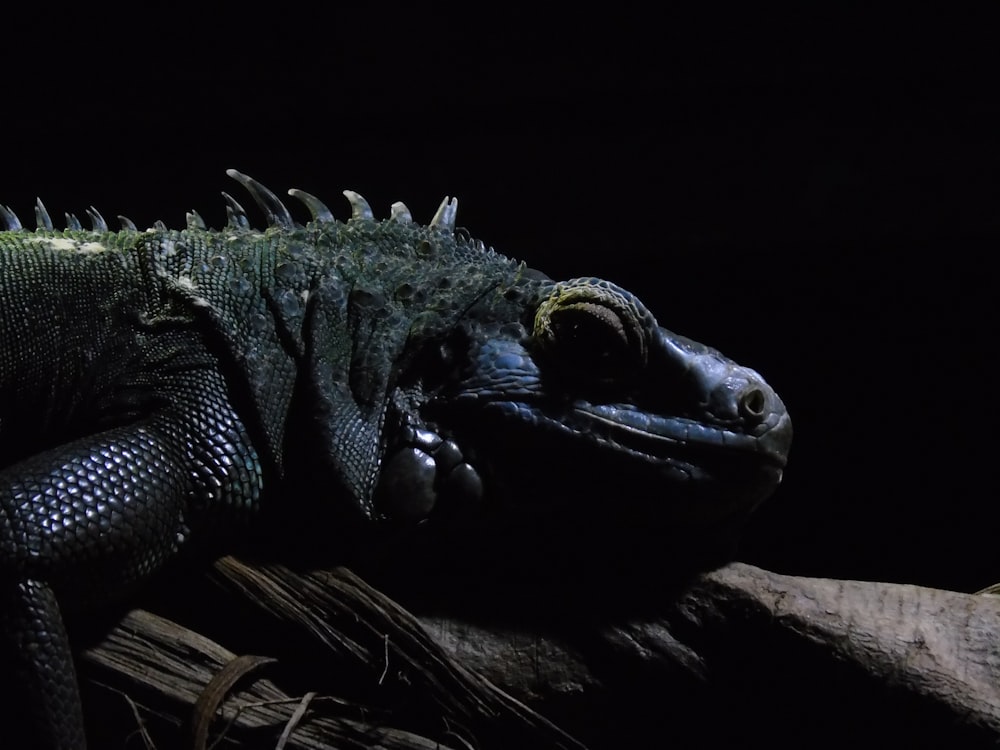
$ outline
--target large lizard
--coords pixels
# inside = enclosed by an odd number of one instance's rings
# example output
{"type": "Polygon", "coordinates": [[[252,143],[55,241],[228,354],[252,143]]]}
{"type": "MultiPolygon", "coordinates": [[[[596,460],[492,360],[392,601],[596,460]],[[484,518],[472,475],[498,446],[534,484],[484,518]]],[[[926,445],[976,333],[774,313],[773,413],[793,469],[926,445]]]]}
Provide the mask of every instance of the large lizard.
{"type": "Polygon", "coordinates": [[[96,604],[137,585],[193,538],[222,538],[280,495],[293,473],[308,471],[332,499],[371,521],[419,522],[423,519],[490,512],[515,498],[521,507],[602,493],[611,482],[653,489],[653,501],[678,524],[704,524],[747,514],[778,486],[791,440],[791,424],[782,402],[757,373],[660,326],[639,299],[610,282],[589,277],[557,282],[499,254],[455,227],[456,201],[446,199],[429,225],[416,224],[400,202],[379,222],[360,194],[345,190],[353,216],[341,223],[323,203],[303,191],[289,190],[312,215],[301,225],[275,195],[248,176],[229,170],[261,206],[270,226],[252,229],[241,205],[227,194],[229,223],[222,231],[209,230],[195,212],[179,232],[159,224],[142,232],[126,219],[115,232],[90,208],[90,231],[68,214],[66,230],[56,230],[41,201],[36,204],[37,230],[25,230],[12,210],[0,210],[0,392],[0,653],[24,688],[38,747],[84,747],[81,705],[61,608],[96,604]]]}

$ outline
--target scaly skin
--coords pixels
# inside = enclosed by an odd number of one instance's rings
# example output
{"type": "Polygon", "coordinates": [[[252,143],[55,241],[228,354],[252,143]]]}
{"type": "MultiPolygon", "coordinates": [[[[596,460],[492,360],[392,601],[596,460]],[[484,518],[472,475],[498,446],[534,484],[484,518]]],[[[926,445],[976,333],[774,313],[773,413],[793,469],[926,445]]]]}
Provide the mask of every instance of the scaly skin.
{"type": "Polygon", "coordinates": [[[631,482],[636,502],[651,504],[678,523],[707,524],[748,513],[779,483],[792,432],[782,402],[757,374],[711,349],[664,330],[634,295],[597,278],[556,283],[454,231],[454,202],[445,201],[430,226],[416,225],[400,203],[387,221],[375,221],[363,199],[348,191],[354,216],[343,224],[313,197],[291,190],[311,211],[314,220],[299,226],[273,194],[247,177],[231,171],[261,205],[271,224],[264,232],[250,229],[240,206],[230,198],[230,227],[208,231],[194,214],[187,230],[110,231],[93,211],[94,231],[55,231],[39,203],[39,231],[25,231],[8,208],[0,212],[10,229],[0,233],[0,610],[5,658],[23,684],[39,747],[83,747],[82,716],[60,607],[94,605],[136,586],[193,538],[220,539],[237,532],[305,466],[318,484],[361,518],[407,522],[516,505],[519,511],[561,503],[561,494],[598,503],[603,494],[631,482]],[[511,474],[533,478],[511,488],[511,474]]]}

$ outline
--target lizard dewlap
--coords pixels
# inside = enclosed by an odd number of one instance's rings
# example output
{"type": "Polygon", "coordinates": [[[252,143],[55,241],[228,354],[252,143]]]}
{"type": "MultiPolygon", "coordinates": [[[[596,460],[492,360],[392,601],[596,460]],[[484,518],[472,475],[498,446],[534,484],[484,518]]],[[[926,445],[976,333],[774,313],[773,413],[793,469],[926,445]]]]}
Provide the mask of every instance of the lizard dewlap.
{"type": "Polygon", "coordinates": [[[781,477],[791,439],[791,424],[781,400],[759,375],[707,347],[663,329],[639,299],[608,281],[588,277],[557,282],[500,254],[455,227],[456,201],[446,199],[429,225],[417,224],[400,202],[380,221],[359,194],[346,190],[353,215],[343,223],[315,196],[290,190],[312,218],[301,224],[274,194],[247,176],[230,170],[263,210],[269,226],[253,229],[239,203],[227,194],[229,226],[213,231],[192,211],[185,229],[138,229],[126,219],[112,232],[96,209],[88,209],[90,230],[70,214],[66,230],[56,230],[42,202],[35,205],[36,231],[25,230],[13,210],[0,210],[0,340],[0,620],[4,665],[22,686],[41,747],[84,747],[81,711],[60,606],[73,598],[98,601],[147,578],[191,539],[238,525],[277,497],[295,474],[307,470],[317,486],[363,521],[406,523],[495,511],[511,504],[523,509],[569,502],[575,510],[614,491],[678,524],[708,523],[748,513],[774,490],[781,477]]]}

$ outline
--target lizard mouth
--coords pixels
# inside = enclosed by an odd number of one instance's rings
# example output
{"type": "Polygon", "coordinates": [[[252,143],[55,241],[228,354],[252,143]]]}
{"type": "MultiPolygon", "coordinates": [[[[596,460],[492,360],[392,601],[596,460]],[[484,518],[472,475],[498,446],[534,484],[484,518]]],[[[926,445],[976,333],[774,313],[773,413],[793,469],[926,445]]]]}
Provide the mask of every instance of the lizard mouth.
{"type": "Polygon", "coordinates": [[[454,438],[482,474],[487,492],[501,505],[535,509],[570,505],[579,512],[606,507],[610,498],[618,509],[629,507],[643,513],[666,516],[671,521],[711,523],[752,510],[772,493],[781,480],[791,437],[791,423],[783,409],[775,409],[747,433],[723,424],[713,425],[691,419],[654,415],[631,405],[582,402],[547,407],[518,401],[497,400],[482,405],[475,416],[454,425],[454,438]]]}
{"type": "Polygon", "coordinates": [[[790,421],[785,413],[774,413],[752,433],[743,433],[722,425],[715,425],[679,417],[666,418],[645,412],[631,405],[594,405],[587,402],[577,402],[572,409],[573,422],[579,432],[615,449],[628,452],[637,458],[652,461],[679,462],[687,455],[693,459],[700,455],[716,454],[729,460],[738,460],[740,456],[749,456],[751,460],[780,470],[785,466],[790,435],[790,421]]]}

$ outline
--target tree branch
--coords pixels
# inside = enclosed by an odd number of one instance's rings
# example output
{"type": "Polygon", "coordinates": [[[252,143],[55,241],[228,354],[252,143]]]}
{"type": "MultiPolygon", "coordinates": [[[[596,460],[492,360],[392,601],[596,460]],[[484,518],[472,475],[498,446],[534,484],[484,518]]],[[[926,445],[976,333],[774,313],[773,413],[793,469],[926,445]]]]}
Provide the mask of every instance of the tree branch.
{"type": "MultiPolygon", "coordinates": [[[[1000,599],[905,585],[791,577],[736,563],[700,575],[665,599],[656,612],[628,618],[575,618],[545,625],[426,612],[418,619],[345,569],[296,572],[281,566],[252,566],[224,557],[214,571],[228,593],[214,592],[212,612],[203,612],[205,623],[229,619],[212,637],[234,641],[232,652],[191,629],[147,612],[132,611],[105,640],[85,652],[83,671],[93,702],[127,704],[114,690],[125,694],[166,737],[191,724],[192,707],[213,676],[241,652],[275,658],[282,680],[265,668],[216,706],[224,717],[215,721],[239,747],[273,747],[284,730],[290,747],[389,747],[393,748],[464,747],[616,747],[651,736],[679,742],[695,733],[700,743],[765,740],[773,747],[828,746],[881,735],[899,743],[995,744],[1000,738],[1000,599]],[[300,698],[312,691],[317,695],[303,710],[300,698]]],[[[134,730],[134,708],[128,704],[127,720],[134,730]]]]}

